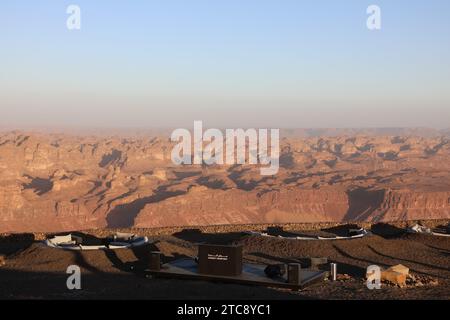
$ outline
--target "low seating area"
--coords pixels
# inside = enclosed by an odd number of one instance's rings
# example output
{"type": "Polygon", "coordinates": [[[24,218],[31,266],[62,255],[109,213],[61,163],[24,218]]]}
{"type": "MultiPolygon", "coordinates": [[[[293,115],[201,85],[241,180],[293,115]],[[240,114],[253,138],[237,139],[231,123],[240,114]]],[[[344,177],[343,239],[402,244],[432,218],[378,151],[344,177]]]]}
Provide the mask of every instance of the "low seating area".
{"type": "Polygon", "coordinates": [[[141,246],[148,243],[149,241],[147,237],[140,237],[134,234],[124,233],[120,233],[118,232],[104,239],[94,239],[97,241],[93,241],[90,239],[86,239],[82,236],[69,234],[65,235],[57,235],[44,241],[44,244],[49,247],[67,250],[104,250],[108,249],[110,250],[128,248],[141,246]]]}
{"type": "Polygon", "coordinates": [[[448,225],[446,228],[441,228],[433,229],[423,226],[419,224],[415,224],[415,225],[408,227],[407,230],[408,233],[427,234],[435,236],[448,237],[450,237],[450,229],[448,225]]]}
{"type": "Polygon", "coordinates": [[[348,229],[348,236],[340,236],[338,235],[326,237],[322,236],[311,236],[300,234],[295,233],[297,232],[290,232],[287,235],[286,232],[281,233],[273,232],[260,232],[250,231],[246,233],[250,235],[255,235],[267,237],[274,237],[293,240],[323,240],[321,241],[328,240],[346,240],[360,238],[370,235],[370,232],[363,228],[348,229]]]}

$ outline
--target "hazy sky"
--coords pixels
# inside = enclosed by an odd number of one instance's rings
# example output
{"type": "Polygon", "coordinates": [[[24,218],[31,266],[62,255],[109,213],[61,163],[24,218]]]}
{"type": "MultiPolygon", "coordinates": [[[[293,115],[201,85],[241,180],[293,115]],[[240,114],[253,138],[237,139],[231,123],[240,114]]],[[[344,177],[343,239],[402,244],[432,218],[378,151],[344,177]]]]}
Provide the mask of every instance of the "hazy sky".
{"type": "Polygon", "coordinates": [[[196,120],[203,120],[208,127],[262,126],[267,127],[380,127],[407,126],[450,127],[450,0],[328,0],[270,0],[214,0],[108,1],[0,0],[0,125],[17,126],[162,127],[166,126],[189,127],[196,120]],[[366,9],[371,3],[381,7],[382,27],[381,31],[369,31],[366,26],[366,9]],[[76,3],[81,9],[81,30],[69,31],[66,27],[66,7],[76,3]]]}

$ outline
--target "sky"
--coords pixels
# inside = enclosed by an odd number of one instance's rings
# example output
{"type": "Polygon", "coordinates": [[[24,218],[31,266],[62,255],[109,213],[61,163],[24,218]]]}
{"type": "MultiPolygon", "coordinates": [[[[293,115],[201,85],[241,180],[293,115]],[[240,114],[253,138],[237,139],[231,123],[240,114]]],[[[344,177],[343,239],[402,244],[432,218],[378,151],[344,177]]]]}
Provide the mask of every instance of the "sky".
{"type": "Polygon", "coordinates": [[[44,0],[1,0],[0,5],[0,126],[15,127],[39,126],[78,127],[192,127],[194,120],[203,120],[204,126],[229,128],[242,127],[292,128],[343,127],[450,127],[450,0],[310,0],[151,0],[147,1],[79,0],[64,1],[44,0]],[[381,30],[369,30],[366,25],[368,5],[377,4],[381,10],[381,30]],[[81,8],[81,30],[68,30],[66,8],[73,4],[81,8]]]}

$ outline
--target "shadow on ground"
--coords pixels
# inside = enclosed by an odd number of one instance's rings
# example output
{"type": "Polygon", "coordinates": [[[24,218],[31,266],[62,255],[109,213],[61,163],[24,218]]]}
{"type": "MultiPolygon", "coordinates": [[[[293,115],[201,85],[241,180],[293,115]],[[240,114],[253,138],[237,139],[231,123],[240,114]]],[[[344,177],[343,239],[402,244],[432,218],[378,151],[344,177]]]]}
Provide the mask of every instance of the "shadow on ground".
{"type": "Polygon", "coordinates": [[[246,234],[242,232],[217,233],[205,233],[198,229],[184,229],[181,231],[173,234],[173,236],[179,239],[195,244],[201,243],[205,243],[221,245],[228,245],[240,240],[242,238],[246,236],[246,234]]]}

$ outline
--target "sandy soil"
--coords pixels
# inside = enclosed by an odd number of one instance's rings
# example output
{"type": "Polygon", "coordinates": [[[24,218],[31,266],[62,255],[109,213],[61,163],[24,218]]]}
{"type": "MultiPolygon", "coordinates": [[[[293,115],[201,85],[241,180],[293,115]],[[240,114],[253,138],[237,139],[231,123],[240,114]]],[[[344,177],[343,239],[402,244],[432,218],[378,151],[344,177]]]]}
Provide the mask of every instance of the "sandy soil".
{"type": "MultiPolygon", "coordinates": [[[[302,241],[246,235],[239,230],[222,233],[209,233],[204,230],[186,230],[164,235],[155,235],[151,237],[156,243],[138,250],[129,250],[77,252],[65,251],[43,247],[35,234],[6,236],[0,237],[0,254],[6,258],[6,264],[0,267],[0,299],[108,299],[268,299],[450,299],[450,238],[407,234],[397,227],[385,225],[374,225],[372,236],[353,240],[327,241],[302,241]],[[148,279],[141,270],[145,267],[147,251],[155,249],[162,251],[167,261],[181,257],[194,257],[196,253],[196,243],[203,241],[213,243],[240,243],[244,245],[246,262],[268,263],[297,261],[304,262],[309,257],[328,257],[330,261],[338,262],[338,273],[350,275],[349,279],[335,282],[325,281],[313,285],[301,291],[294,291],[252,286],[168,279],[148,279]],[[366,267],[373,264],[385,267],[401,263],[408,266],[413,274],[438,280],[438,284],[415,287],[401,288],[384,285],[381,290],[368,290],[365,285],[364,278],[366,267]],[[66,268],[73,264],[80,266],[82,271],[82,290],[69,291],[66,287],[66,268]]],[[[334,229],[320,232],[333,233],[334,229]]],[[[96,231],[101,235],[108,231],[96,231]]],[[[158,234],[157,230],[152,230],[152,234],[158,234]]]]}

